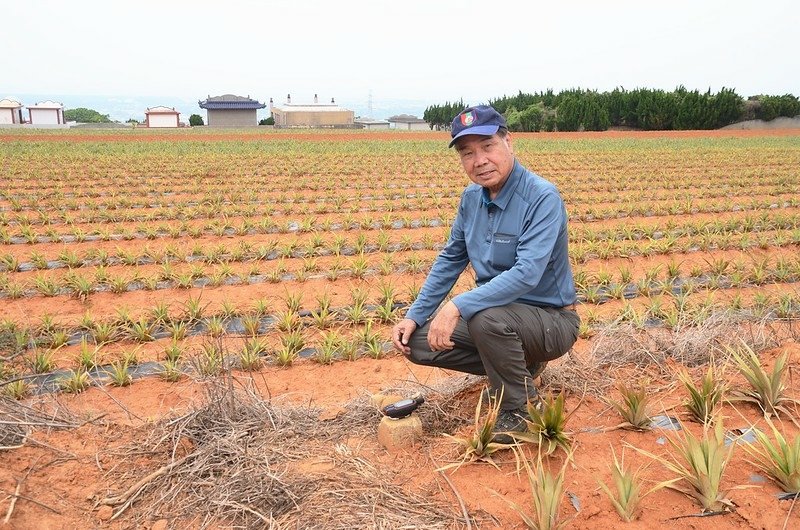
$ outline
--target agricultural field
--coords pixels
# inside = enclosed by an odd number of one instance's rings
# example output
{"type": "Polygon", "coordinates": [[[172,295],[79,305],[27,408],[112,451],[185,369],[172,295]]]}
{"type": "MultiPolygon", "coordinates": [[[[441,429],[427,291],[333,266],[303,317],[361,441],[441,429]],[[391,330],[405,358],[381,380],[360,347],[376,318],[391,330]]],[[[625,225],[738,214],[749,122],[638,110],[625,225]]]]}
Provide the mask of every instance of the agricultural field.
{"type": "MultiPolygon", "coordinates": [[[[0,516],[9,528],[101,527],[106,528],[525,528],[522,512],[534,523],[536,494],[548,478],[563,478],[562,494],[549,497],[559,520],[574,528],[618,527],[623,519],[598,481],[611,486],[615,459],[640,472],[642,495],[661,482],[683,477],[643,498],[634,528],[792,528],[800,524],[791,494],[800,490],[800,409],[798,320],[800,306],[800,131],[638,132],[515,134],[514,147],[520,162],[559,186],[570,216],[570,252],[579,298],[581,336],[573,351],[547,368],[540,381],[555,417],[563,395],[563,436],[550,438],[531,425],[538,441],[510,450],[469,452],[482,379],[413,365],[391,349],[389,331],[415,297],[445,240],[466,179],[445,133],[234,131],[192,130],[173,131],[0,131],[0,516]],[[426,438],[406,449],[387,451],[375,439],[380,417],[371,394],[405,395],[422,392],[428,401],[419,410],[426,438]],[[722,486],[709,499],[695,491],[682,452],[694,442],[715,455],[722,486]],[[778,437],[795,444],[791,477],[781,486],[757,451],[778,437]],[[621,413],[645,401],[637,422],[621,413]],[[758,392],[760,377],[772,377],[763,393],[758,392]]],[[[468,270],[454,288],[454,295],[474,286],[468,270]]]]}

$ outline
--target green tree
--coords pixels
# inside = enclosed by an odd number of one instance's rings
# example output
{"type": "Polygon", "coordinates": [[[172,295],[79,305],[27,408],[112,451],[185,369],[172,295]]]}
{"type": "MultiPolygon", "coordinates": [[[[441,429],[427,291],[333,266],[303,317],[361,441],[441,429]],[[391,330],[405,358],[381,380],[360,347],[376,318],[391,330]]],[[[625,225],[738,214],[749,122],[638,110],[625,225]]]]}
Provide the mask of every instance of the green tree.
{"type": "Polygon", "coordinates": [[[204,125],[204,121],[202,117],[200,115],[196,114],[192,114],[189,118],[189,125],[192,126],[202,126],[204,125]]]}
{"type": "Polygon", "coordinates": [[[579,91],[569,91],[565,97],[558,104],[556,116],[556,124],[559,131],[600,131],[607,130],[610,124],[608,111],[601,104],[602,99],[596,92],[590,91],[583,92],[579,91]]]}
{"type": "Polygon", "coordinates": [[[526,131],[537,132],[541,130],[546,111],[543,102],[538,103],[530,106],[520,113],[520,120],[523,126],[526,131]]]}
{"type": "Polygon", "coordinates": [[[259,121],[259,125],[274,125],[275,121],[273,116],[270,116],[270,117],[263,119],[259,121]]]}
{"type": "Polygon", "coordinates": [[[769,121],[781,116],[788,117],[794,117],[800,114],[800,100],[791,94],[786,94],[781,96],[759,95],[752,98],[759,102],[756,108],[756,118],[769,121]]]}
{"type": "Polygon", "coordinates": [[[426,108],[423,115],[423,119],[430,125],[431,129],[444,130],[449,130],[453,119],[463,110],[469,106],[464,104],[463,100],[459,100],[458,102],[454,103],[447,102],[443,105],[434,105],[426,108]]]}
{"type": "Polygon", "coordinates": [[[108,115],[104,115],[95,110],[81,107],[82,108],[68,109],[64,111],[64,117],[66,121],[74,121],[80,123],[110,123],[111,121],[108,115]]]}

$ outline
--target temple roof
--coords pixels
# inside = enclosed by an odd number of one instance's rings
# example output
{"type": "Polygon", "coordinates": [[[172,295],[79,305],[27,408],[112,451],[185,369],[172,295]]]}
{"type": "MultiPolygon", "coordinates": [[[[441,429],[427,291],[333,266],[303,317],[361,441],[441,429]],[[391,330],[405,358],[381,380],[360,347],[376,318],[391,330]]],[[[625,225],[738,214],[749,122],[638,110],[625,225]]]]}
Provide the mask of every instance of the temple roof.
{"type": "Polygon", "coordinates": [[[0,108],[19,108],[23,106],[19,101],[11,97],[6,97],[0,101],[0,108]]]}
{"type": "Polygon", "coordinates": [[[148,107],[146,110],[146,114],[181,114],[172,107],[160,106],[156,106],[154,107],[148,107]]]}
{"type": "Polygon", "coordinates": [[[56,102],[50,100],[37,103],[34,105],[28,105],[27,107],[30,109],[62,109],[64,104],[56,102]]]}
{"type": "Polygon", "coordinates": [[[226,94],[221,96],[209,97],[202,101],[198,101],[200,108],[212,110],[235,109],[261,109],[266,107],[266,104],[260,102],[246,97],[237,96],[232,94],[226,94]]]}
{"type": "Polygon", "coordinates": [[[396,115],[389,118],[388,119],[389,122],[398,123],[426,123],[424,119],[421,119],[415,116],[406,114],[399,114],[401,115],[396,115]]]}

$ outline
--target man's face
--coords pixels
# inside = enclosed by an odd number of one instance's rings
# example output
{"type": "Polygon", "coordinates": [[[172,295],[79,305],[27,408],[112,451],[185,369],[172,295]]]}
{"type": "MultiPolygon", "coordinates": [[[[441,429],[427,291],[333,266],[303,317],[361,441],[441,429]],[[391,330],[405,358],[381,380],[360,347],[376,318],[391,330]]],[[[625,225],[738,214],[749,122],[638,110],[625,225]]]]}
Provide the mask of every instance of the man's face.
{"type": "Polygon", "coordinates": [[[514,162],[513,150],[510,135],[506,135],[504,138],[496,134],[490,137],[478,135],[467,135],[459,138],[456,144],[456,148],[465,171],[472,182],[489,189],[491,199],[495,197],[505,183],[513,168],[514,162]]]}

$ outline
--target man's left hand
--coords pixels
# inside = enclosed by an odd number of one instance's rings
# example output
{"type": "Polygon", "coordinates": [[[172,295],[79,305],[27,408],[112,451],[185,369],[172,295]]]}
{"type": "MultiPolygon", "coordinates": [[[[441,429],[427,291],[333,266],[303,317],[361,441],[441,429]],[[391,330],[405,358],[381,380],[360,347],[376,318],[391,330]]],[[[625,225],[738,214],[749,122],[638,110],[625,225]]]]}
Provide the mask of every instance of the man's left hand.
{"type": "Polygon", "coordinates": [[[452,341],[452,335],[457,325],[460,318],[460,312],[456,305],[450,300],[439,311],[431,322],[427,336],[428,342],[432,351],[442,351],[451,349],[456,346],[452,341]]]}

